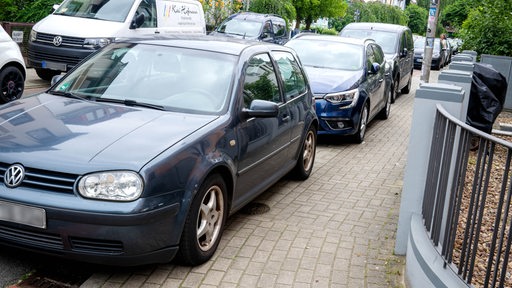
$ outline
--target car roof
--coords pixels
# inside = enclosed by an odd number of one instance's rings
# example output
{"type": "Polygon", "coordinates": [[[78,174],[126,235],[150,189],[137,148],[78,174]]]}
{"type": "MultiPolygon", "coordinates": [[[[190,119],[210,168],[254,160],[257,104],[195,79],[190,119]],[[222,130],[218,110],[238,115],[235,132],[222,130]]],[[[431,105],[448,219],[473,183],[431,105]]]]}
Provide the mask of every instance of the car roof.
{"type": "Polygon", "coordinates": [[[363,22],[353,22],[348,24],[342,29],[365,29],[383,31],[392,31],[396,32],[405,30],[410,29],[406,26],[404,26],[396,24],[383,23],[363,22]]]}
{"type": "Polygon", "coordinates": [[[116,42],[121,42],[140,43],[173,47],[184,47],[194,49],[230,54],[235,55],[240,55],[245,50],[252,47],[261,47],[261,50],[285,50],[290,51],[291,49],[280,45],[258,41],[249,40],[207,35],[184,35],[157,36],[153,36],[134,38],[122,38],[116,39],[116,42]]]}
{"type": "Polygon", "coordinates": [[[252,12],[240,12],[229,16],[229,19],[236,18],[243,18],[243,20],[255,21],[256,20],[262,21],[267,19],[278,20],[284,21],[284,20],[281,16],[274,14],[264,14],[252,12]]]}
{"type": "Polygon", "coordinates": [[[370,41],[374,43],[376,42],[372,39],[367,38],[363,39],[357,38],[345,37],[334,35],[327,35],[311,33],[302,33],[295,36],[289,41],[298,40],[296,39],[304,40],[302,39],[310,40],[314,40],[329,41],[343,43],[359,45],[363,45],[367,42],[370,41]]]}

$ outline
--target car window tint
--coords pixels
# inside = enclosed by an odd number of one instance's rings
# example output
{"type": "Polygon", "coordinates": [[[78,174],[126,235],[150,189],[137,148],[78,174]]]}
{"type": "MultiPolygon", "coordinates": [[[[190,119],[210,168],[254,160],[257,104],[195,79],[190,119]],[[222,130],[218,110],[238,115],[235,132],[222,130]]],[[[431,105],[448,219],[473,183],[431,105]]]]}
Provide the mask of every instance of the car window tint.
{"type": "Polygon", "coordinates": [[[370,44],[366,50],[366,57],[367,63],[366,61],[367,67],[368,72],[370,72],[372,67],[372,64],[376,62],[375,59],[373,51],[373,49],[371,49],[371,45],[370,44]]]}
{"type": "Polygon", "coordinates": [[[342,30],[341,36],[348,37],[357,38],[361,39],[368,38],[372,39],[381,46],[384,53],[395,53],[396,49],[397,35],[395,32],[380,31],[374,30],[369,30],[363,29],[365,30],[342,30]]]}
{"type": "Polygon", "coordinates": [[[276,73],[268,54],[260,54],[252,57],[249,62],[245,71],[244,86],[243,95],[244,93],[244,103],[246,108],[249,107],[252,100],[257,99],[271,101],[277,103],[282,102],[280,95],[276,73]]]}
{"type": "Polygon", "coordinates": [[[142,14],[146,17],[144,18],[144,22],[141,27],[146,28],[158,27],[157,26],[157,20],[156,16],[157,16],[155,0],[145,0],[140,3],[140,4],[138,8],[137,7],[136,15],[142,14]]]}
{"type": "Polygon", "coordinates": [[[286,46],[293,48],[295,50],[304,66],[310,66],[320,68],[326,68],[344,70],[358,70],[364,68],[363,59],[363,48],[361,45],[357,45],[332,41],[316,40],[307,40],[298,38],[300,39],[288,41],[286,46]]]}
{"type": "Polygon", "coordinates": [[[384,55],[380,46],[373,44],[371,45],[372,47],[375,59],[376,62],[382,65],[384,64],[384,55]]]}
{"type": "Polygon", "coordinates": [[[293,55],[287,52],[272,52],[273,56],[277,63],[281,76],[283,80],[285,93],[285,99],[289,100],[305,92],[306,92],[306,85],[305,78],[298,64],[293,55]]]}
{"type": "Polygon", "coordinates": [[[284,36],[286,31],[284,23],[279,23],[273,22],[273,29],[276,37],[279,37],[284,36]]]}

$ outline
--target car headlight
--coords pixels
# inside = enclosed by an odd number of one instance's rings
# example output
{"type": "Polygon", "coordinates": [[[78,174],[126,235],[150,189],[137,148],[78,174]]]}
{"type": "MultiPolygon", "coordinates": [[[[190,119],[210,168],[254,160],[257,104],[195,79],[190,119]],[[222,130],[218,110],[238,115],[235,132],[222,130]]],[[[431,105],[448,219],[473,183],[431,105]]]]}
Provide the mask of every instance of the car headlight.
{"type": "Polygon", "coordinates": [[[30,35],[30,41],[36,41],[37,36],[37,32],[35,30],[31,30],[30,35]]]}
{"type": "Polygon", "coordinates": [[[83,197],[95,199],[119,201],[133,201],[140,197],[143,189],[143,182],[141,177],[137,173],[130,171],[108,171],[97,173],[89,174],[80,179],[78,186],[78,191],[83,197]]]}
{"type": "Polygon", "coordinates": [[[346,108],[354,106],[358,99],[359,95],[359,91],[358,89],[354,89],[352,90],[337,93],[333,93],[325,95],[324,98],[327,101],[334,104],[339,104],[345,102],[352,102],[346,108]]]}
{"type": "Polygon", "coordinates": [[[98,49],[103,47],[113,42],[113,39],[111,38],[86,38],[84,42],[84,46],[85,48],[98,49]]]}

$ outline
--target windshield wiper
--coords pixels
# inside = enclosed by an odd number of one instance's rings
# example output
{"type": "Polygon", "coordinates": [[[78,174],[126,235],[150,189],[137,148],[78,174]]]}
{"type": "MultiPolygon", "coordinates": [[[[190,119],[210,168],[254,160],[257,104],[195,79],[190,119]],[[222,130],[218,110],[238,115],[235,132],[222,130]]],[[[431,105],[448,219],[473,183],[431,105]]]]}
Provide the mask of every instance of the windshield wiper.
{"type": "Polygon", "coordinates": [[[61,96],[82,100],[85,100],[90,97],[87,97],[87,98],[80,96],[79,95],[72,92],[68,92],[55,90],[52,90],[47,92],[49,94],[61,96]]]}
{"type": "Polygon", "coordinates": [[[164,106],[153,104],[143,102],[139,102],[132,100],[126,99],[122,100],[122,99],[102,98],[96,98],[95,101],[100,102],[107,102],[114,103],[123,104],[127,106],[136,106],[148,108],[165,111],[166,110],[164,106]]]}

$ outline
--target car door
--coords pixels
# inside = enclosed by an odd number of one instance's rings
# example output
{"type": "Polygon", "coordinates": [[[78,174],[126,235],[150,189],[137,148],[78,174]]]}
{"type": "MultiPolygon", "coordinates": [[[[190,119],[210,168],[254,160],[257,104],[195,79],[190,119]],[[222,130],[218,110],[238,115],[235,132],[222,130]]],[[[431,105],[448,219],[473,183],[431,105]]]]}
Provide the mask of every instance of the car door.
{"type": "Polygon", "coordinates": [[[380,111],[380,109],[383,105],[384,101],[385,89],[385,76],[384,78],[385,71],[383,55],[378,52],[382,50],[376,46],[378,44],[371,43],[366,46],[367,75],[367,92],[370,98],[370,116],[372,117],[376,112],[380,111]],[[372,72],[372,66],[374,63],[379,64],[380,68],[376,72],[372,72]]]}
{"type": "Polygon", "coordinates": [[[285,164],[289,162],[289,158],[287,149],[290,141],[292,123],[288,107],[285,103],[280,85],[279,75],[275,66],[268,53],[260,53],[252,56],[246,63],[241,82],[242,88],[242,94],[243,100],[240,109],[250,109],[252,101],[256,99],[269,101],[277,104],[279,108],[277,117],[255,117],[247,119],[242,119],[237,129],[237,135],[239,150],[237,186],[235,190],[234,207],[244,204],[253,198],[256,193],[267,187],[277,179],[283,177],[285,164]]]}

